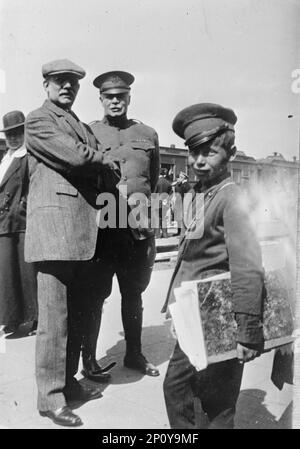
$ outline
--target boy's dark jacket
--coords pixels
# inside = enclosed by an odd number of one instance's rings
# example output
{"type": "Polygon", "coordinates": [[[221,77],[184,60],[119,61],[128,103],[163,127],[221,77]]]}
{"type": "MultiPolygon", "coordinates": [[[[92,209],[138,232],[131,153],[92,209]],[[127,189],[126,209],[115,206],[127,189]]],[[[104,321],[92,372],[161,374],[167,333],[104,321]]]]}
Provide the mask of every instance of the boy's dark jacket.
{"type": "Polygon", "coordinates": [[[205,277],[205,272],[213,270],[230,271],[234,305],[234,310],[238,324],[238,342],[252,344],[260,344],[263,338],[260,320],[262,313],[264,289],[264,272],[262,267],[261,250],[244,203],[239,187],[232,182],[227,172],[212,186],[202,190],[200,183],[196,184],[193,190],[193,194],[198,193],[204,194],[204,224],[203,235],[199,235],[199,238],[188,239],[183,236],[179,248],[178,260],[172,277],[166,301],[161,312],[166,312],[168,304],[174,302],[174,288],[180,286],[182,281],[196,280],[205,277]]]}

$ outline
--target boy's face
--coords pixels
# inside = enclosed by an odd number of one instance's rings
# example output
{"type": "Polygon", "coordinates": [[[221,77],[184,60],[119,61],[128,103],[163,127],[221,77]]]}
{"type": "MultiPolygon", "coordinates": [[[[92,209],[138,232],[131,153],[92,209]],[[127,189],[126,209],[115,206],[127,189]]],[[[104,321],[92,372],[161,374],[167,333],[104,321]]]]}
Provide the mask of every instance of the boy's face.
{"type": "Polygon", "coordinates": [[[229,156],[223,147],[218,146],[213,142],[207,142],[192,150],[189,150],[188,163],[193,170],[198,180],[204,182],[211,181],[219,177],[221,173],[225,172],[227,168],[227,164],[229,159],[229,156]]]}

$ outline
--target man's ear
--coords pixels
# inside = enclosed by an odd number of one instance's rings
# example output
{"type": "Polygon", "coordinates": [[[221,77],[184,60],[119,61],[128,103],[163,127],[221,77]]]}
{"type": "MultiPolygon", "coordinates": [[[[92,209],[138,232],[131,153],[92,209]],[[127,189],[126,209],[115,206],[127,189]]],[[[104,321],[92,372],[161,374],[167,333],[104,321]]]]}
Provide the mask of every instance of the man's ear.
{"type": "Polygon", "coordinates": [[[129,106],[131,100],[131,96],[129,93],[128,95],[128,104],[129,106]]]}
{"type": "Polygon", "coordinates": [[[45,79],[43,82],[43,86],[46,91],[47,86],[48,88],[49,80],[45,79]]]}

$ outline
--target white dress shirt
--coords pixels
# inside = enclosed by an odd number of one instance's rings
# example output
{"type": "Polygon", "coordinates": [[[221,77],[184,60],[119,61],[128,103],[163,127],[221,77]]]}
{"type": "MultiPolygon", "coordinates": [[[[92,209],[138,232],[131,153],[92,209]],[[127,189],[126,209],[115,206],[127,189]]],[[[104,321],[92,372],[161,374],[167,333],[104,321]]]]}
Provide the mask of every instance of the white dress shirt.
{"type": "Polygon", "coordinates": [[[16,150],[13,150],[9,149],[3,157],[0,163],[0,186],[6,173],[14,158],[20,158],[25,156],[27,152],[25,145],[23,144],[21,147],[16,150]]]}

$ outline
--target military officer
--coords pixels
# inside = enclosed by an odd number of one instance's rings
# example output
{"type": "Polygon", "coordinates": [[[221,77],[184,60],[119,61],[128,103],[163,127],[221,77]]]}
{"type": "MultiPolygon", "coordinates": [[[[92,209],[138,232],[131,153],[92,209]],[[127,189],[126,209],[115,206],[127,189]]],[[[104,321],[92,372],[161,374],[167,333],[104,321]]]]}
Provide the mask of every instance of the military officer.
{"type": "MultiPolygon", "coordinates": [[[[103,289],[100,300],[86,318],[86,324],[82,350],[83,364],[83,375],[97,382],[101,369],[96,361],[96,347],[100,326],[103,302],[111,293],[113,274],[117,275],[121,296],[121,311],[126,343],[126,354],[124,360],[125,366],[151,376],[159,376],[159,370],[150,363],[142,353],[141,342],[143,307],[142,309],[142,293],[146,288],[149,282],[155,258],[155,249],[154,232],[149,228],[142,229],[118,226],[118,219],[116,229],[108,228],[100,230],[102,234],[99,264],[103,289]]],[[[100,121],[94,121],[90,125],[96,137],[113,160],[120,168],[120,178],[116,182],[110,177],[106,179],[105,190],[114,194],[117,204],[124,199],[124,189],[128,199],[134,193],[143,193],[148,199],[155,189],[159,174],[160,162],[158,136],[154,129],[134,119],[128,119],[127,112],[130,101],[130,87],[134,80],[134,76],[128,72],[120,71],[110,71],[97,76],[93,83],[100,93],[100,101],[104,109],[104,118],[100,121]]]]}
{"type": "Polygon", "coordinates": [[[195,428],[197,423],[194,405],[195,396],[200,399],[203,413],[201,423],[210,428],[233,428],[234,422],[235,408],[241,384],[244,363],[258,356],[263,345],[262,314],[262,306],[264,291],[263,271],[260,247],[246,210],[242,203],[239,188],[231,180],[227,168],[228,161],[235,153],[235,133],[234,126],[237,120],[235,113],[230,109],[212,103],[201,103],[186,108],[178,113],[173,122],[173,131],[183,139],[189,150],[188,162],[198,180],[192,191],[194,196],[193,206],[199,193],[204,196],[204,223],[203,232],[197,233],[197,226],[202,226],[203,221],[191,219],[191,223],[185,223],[187,229],[181,243],[178,258],[163,311],[166,311],[168,304],[174,301],[174,288],[180,286],[182,281],[196,280],[226,271],[230,271],[235,317],[237,324],[237,358],[209,365],[207,369],[197,372],[177,343],[169,364],[164,383],[164,391],[166,406],[171,428],[195,428]]]}

